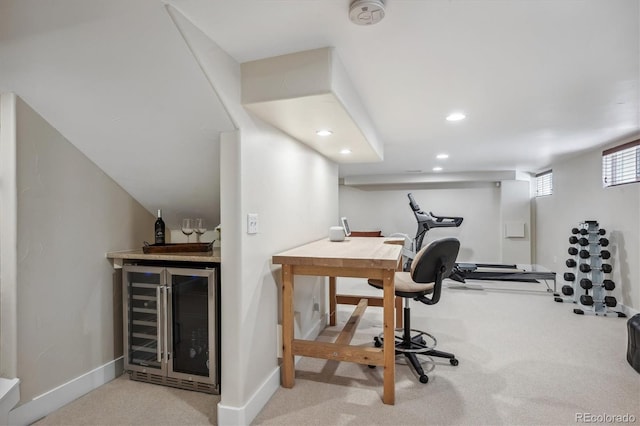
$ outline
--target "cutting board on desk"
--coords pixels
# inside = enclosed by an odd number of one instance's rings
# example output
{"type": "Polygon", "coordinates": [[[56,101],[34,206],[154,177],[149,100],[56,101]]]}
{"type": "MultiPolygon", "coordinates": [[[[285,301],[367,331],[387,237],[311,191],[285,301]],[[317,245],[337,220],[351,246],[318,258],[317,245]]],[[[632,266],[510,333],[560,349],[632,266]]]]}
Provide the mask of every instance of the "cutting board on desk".
{"type": "Polygon", "coordinates": [[[144,254],[178,253],[189,253],[200,252],[204,253],[212,251],[213,241],[208,243],[179,243],[157,244],[145,244],[142,249],[144,254]]]}

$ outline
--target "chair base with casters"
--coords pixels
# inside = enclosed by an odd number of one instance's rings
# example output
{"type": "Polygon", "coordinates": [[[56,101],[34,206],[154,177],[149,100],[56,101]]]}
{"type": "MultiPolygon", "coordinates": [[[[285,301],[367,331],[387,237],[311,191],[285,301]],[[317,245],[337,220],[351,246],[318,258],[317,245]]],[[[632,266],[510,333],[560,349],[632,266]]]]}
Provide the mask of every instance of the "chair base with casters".
{"type": "MultiPolygon", "coordinates": [[[[418,354],[449,359],[450,364],[456,367],[459,363],[454,354],[436,350],[437,340],[430,334],[423,331],[411,328],[410,299],[416,300],[431,306],[438,302],[441,294],[442,280],[450,274],[456,259],[459,248],[459,241],[453,238],[446,238],[432,243],[421,250],[413,261],[410,272],[395,272],[395,295],[405,299],[403,314],[403,328],[396,329],[395,344],[396,355],[403,355],[416,372],[421,383],[428,383],[428,378],[417,356],[418,354]],[[432,294],[430,298],[425,295],[432,294]]],[[[383,281],[371,278],[368,283],[376,288],[383,289],[383,281]]],[[[381,347],[383,343],[382,334],[374,338],[375,347],[381,347]]]]}
{"type": "MultiPolygon", "coordinates": [[[[405,297],[405,305],[403,309],[404,316],[403,321],[405,327],[396,329],[395,344],[395,349],[396,355],[403,355],[416,372],[421,383],[427,383],[429,379],[424,370],[417,356],[418,354],[449,359],[450,365],[457,366],[459,362],[452,353],[436,350],[437,340],[434,336],[424,331],[416,329],[412,329],[410,325],[410,314],[409,299],[405,297]]],[[[382,347],[383,343],[383,333],[373,338],[375,347],[382,347]]]]}

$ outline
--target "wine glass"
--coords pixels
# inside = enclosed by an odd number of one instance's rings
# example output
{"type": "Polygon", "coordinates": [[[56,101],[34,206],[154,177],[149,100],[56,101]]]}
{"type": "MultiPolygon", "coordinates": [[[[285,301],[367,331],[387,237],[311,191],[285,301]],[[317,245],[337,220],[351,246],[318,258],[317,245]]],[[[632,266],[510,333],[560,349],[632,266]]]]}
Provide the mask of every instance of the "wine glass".
{"type": "Polygon", "coordinates": [[[205,233],[207,229],[205,225],[204,219],[200,218],[196,218],[195,221],[194,226],[194,230],[197,235],[197,242],[200,242],[201,235],[205,233]]]}
{"type": "Polygon", "coordinates": [[[193,219],[188,218],[184,218],[182,222],[182,233],[186,235],[187,236],[187,240],[189,243],[189,236],[194,232],[193,219]]]}

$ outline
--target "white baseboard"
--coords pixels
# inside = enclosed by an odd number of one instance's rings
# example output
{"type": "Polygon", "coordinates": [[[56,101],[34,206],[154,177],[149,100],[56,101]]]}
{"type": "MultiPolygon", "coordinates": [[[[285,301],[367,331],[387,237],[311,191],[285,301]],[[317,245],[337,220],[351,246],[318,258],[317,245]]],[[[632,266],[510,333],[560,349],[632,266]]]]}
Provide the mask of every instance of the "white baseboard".
{"type": "Polygon", "coordinates": [[[268,377],[250,398],[246,404],[240,407],[235,407],[223,405],[221,401],[217,408],[217,420],[219,426],[232,426],[249,425],[262,409],[280,386],[280,368],[276,367],[268,377]]]}
{"type": "MultiPolygon", "coordinates": [[[[219,426],[234,426],[249,425],[264,407],[269,400],[280,386],[280,368],[278,365],[271,373],[263,383],[258,388],[249,399],[246,404],[240,407],[227,406],[220,402],[217,408],[217,418],[219,426]]],[[[326,326],[328,315],[322,315],[310,329],[303,338],[306,340],[314,340],[326,326]]],[[[295,363],[299,362],[302,357],[295,357],[295,363]]],[[[221,391],[224,398],[224,386],[221,391]]]]}
{"type": "Polygon", "coordinates": [[[327,326],[329,317],[328,313],[325,314],[321,315],[320,314],[318,319],[313,326],[305,336],[304,339],[307,340],[313,340],[318,337],[321,331],[327,326]]]}
{"type": "Polygon", "coordinates": [[[28,425],[42,418],[78,398],[118,377],[124,370],[123,358],[120,357],[49,391],[36,397],[32,400],[25,403],[15,408],[9,412],[8,421],[7,425],[28,425]]]}
{"type": "MultiPolygon", "coordinates": [[[[306,334],[301,338],[304,340],[315,340],[319,335],[323,329],[327,327],[328,321],[328,314],[326,315],[320,315],[319,319],[318,319],[306,334]]],[[[295,356],[295,363],[297,364],[302,358],[301,356],[295,356]]]]}
{"type": "Polygon", "coordinates": [[[626,317],[631,317],[639,313],[640,313],[640,311],[637,310],[632,308],[625,305],[620,305],[621,307],[620,311],[626,314],[628,316],[626,317]]]}

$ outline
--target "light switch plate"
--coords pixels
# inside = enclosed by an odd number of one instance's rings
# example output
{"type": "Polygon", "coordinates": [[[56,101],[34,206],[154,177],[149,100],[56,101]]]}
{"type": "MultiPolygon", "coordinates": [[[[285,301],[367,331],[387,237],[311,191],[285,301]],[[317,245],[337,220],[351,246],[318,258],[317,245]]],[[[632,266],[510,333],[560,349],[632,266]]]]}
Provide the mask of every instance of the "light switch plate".
{"type": "Polygon", "coordinates": [[[249,213],[247,216],[247,233],[250,234],[257,234],[258,232],[258,214],[256,213],[249,213]]]}

